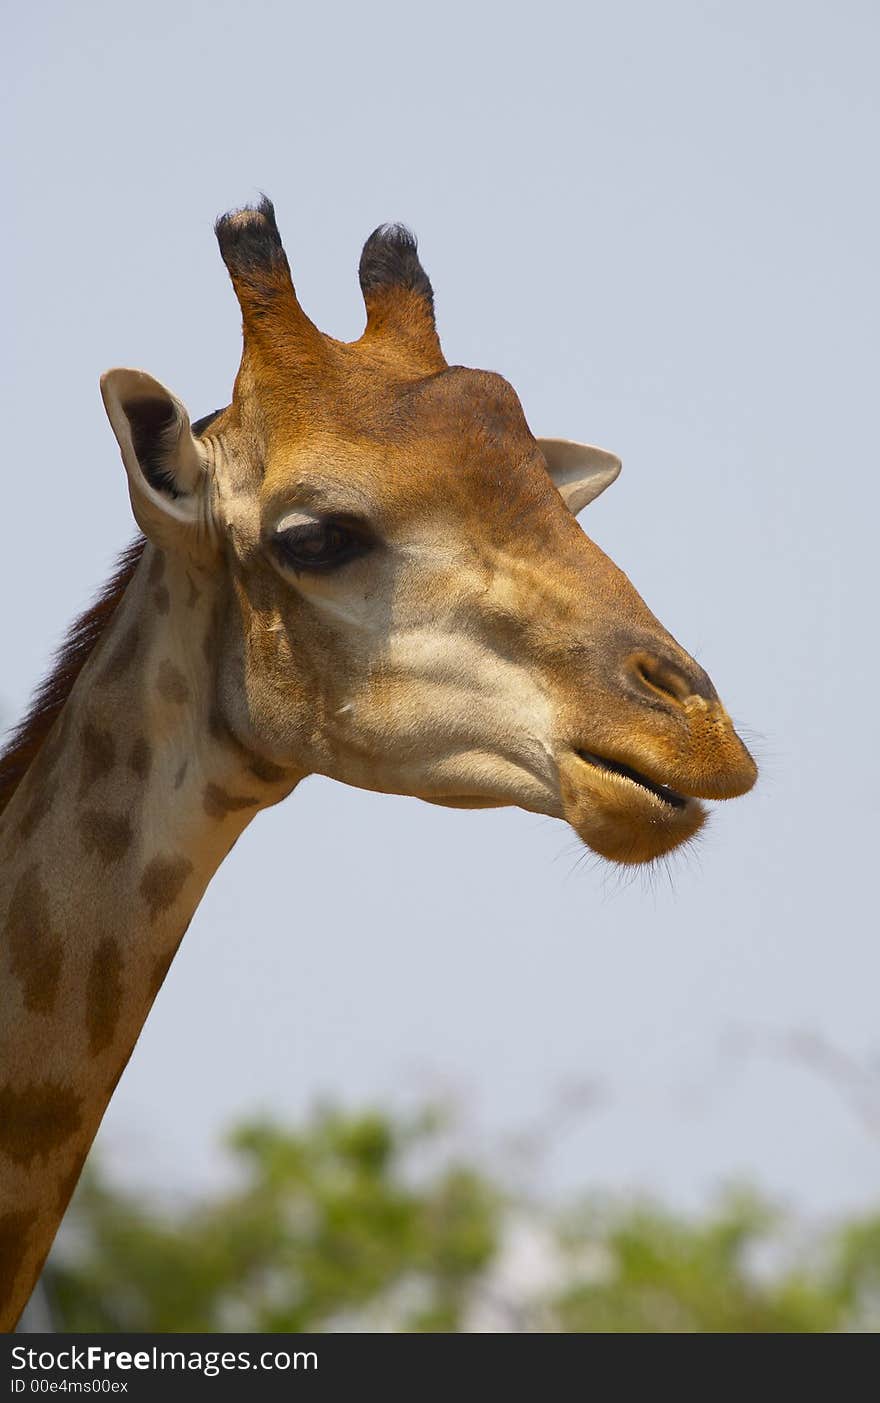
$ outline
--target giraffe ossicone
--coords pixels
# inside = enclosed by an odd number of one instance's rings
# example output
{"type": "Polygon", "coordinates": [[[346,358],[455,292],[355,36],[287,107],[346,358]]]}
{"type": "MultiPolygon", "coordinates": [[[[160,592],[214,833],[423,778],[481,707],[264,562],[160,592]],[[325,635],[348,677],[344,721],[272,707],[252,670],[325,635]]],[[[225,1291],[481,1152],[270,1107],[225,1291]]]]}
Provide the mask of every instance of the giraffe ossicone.
{"type": "Polygon", "coordinates": [[[347,345],[320,332],[299,305],[270,202],[218,220],[217,237],[241,308],[244,348],[230,404],[193,425],[183,403],[144,371],[119,369],[102,377],[103,398],[123,459],[134,516],[142,532],[94,607],[80,619],[0,763],[0,1324],[13,1326],[45,1257],[98,1125],[180,941],[212,875],[255,813],[283,799],[307,773],[461,808],[511,805],[567,820],[586,844],[614,863],[648,863],[692,838],[704,821],[703,800],[733,797],[751,788],[757,772],[705,673],[658,623],[625,576],[584,533],[573,515],[615,479],[620,461],[595,447],[532,436],[514,390],[498,375],[447,365],[437,336],[431,287],[409,233],[386,225],[367,240],[359,268],[368,319],[361,339],[347,345]]]}

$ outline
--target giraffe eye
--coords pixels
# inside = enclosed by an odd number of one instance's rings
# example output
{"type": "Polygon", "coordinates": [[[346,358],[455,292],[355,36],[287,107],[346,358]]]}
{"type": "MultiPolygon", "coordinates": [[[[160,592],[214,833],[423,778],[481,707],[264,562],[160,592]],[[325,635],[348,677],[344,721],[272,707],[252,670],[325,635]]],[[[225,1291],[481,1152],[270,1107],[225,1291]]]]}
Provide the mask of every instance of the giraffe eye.
{"type": "Polygon", "coordinates": [[[331,518],[289,526],[274,535],[274,547],[282,564],[298,572],[328,572],[366,554],[372,549],[373,543],[363,526],[331,518]]]}

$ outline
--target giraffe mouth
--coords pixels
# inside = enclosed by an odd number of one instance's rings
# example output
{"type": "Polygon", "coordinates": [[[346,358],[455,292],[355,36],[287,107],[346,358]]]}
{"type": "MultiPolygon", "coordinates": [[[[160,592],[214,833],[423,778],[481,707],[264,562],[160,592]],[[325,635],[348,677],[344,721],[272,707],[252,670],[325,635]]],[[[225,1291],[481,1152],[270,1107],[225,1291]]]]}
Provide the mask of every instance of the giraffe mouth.
{"type": "Polygon", "coordinates": [[[672,809],[683,810],[689,805],[689,799],[665,785],[657,783],[628,765],[602,757],[578,748],[576,753],[580,759],[592,767],[614,776],[647,792],[672,809]]]}

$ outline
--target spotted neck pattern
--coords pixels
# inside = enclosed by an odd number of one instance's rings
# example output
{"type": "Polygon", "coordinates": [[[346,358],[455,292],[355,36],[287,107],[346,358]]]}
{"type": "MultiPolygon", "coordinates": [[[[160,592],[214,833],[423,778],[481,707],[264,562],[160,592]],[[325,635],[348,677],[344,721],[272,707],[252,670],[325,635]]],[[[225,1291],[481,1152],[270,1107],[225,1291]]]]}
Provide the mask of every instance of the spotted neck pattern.
{"type": "Polygon", "coordinates": [[[148,546],[105,634],[83,669],[57,721],[0,819],[0,1252],[0,1327],[12,1328],[41,1268],[106,1107],[189,922],[215,870],[256,812],[288,794],[299,778],[250,754],[220,722],[215,688],[218,623],[227,604],[213,576],[169,558],[148,546]]]}

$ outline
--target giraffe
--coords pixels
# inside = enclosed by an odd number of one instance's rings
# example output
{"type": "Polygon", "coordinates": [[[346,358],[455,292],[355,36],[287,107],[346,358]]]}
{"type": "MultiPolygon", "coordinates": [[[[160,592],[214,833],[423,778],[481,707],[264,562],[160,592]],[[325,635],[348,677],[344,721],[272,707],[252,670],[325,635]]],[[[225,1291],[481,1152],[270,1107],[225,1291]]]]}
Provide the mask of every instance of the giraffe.
{"type": "Polygon", "coordinates": [[[107,1105],[206,885],[247,824],[315,772],[361,787],[466,809],[510,805],[567,820],[586,845],[614,863],[647,863],[692,838],[706,818],[702,801],[746,793],[757,771],[706,674],[656,620],[625,576],[582,531],[575,518],[619,473],[618,459],[594,447],[532,437],[516,394],[500,375],[447,365],[436,333],[431,286],[408,230],[384,225],[367,240],[359,266],[367,326],[358,341],[344,344],[318,331],[298,302],[270,201],[218,219],[215,233],[242,312],[243,350],[230,405],[193,424],[180,400],[144,371],[116,368],[101,378],[103,401],[121,453],[139,535],[95,605],[78,622],[0,762],[0,1321],[12,1329],[43,1263],[107,1105]]]}

